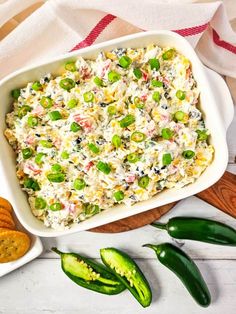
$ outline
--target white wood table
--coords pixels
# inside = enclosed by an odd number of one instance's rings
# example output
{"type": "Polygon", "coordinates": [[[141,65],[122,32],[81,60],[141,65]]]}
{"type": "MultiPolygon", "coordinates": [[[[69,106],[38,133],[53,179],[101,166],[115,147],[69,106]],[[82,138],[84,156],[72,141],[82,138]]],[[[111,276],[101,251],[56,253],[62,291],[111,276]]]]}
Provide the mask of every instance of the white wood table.
{"type": "MultiPolygon", "coordinates": [[[[142,244],[148,243],[159,243],[165,241],[174,241],[163,231],[159,231],[149,225],[139,229],[119,234],[99,234],[88,232],[84,232],[57,238],[49,238],[43,239],[44,253],[37,259],[0,279],[0,314],[9,314],[64,313],[72,314],[76,313],[89,314],[117,314],[150,313],[173,314],[177,312],[181,314],[220,314],[224,313],[231,314],[236,313],[236,247],[224,247],[189,241],[179,241],[175,243],[180,246],[196,261],[209,287],[212,297],[212,305],[205,309],[200,307],[195,303],[181,283],[174,275],[157,261],[152,250],[142,248],[142,244]],[[60,261],[56,255],[50,251],[51,246],[56,246],[62,250],[79,252],[94,258],[99,258],[99,248],[113,246],[124,250],[134,257],[149,280],[153,293],[153,301],[150,307],[145,309],[140,306],[127,290],[118,296],[105,296],[79,287],[66,277],[60,268],[60,261]]],[[[171,211],[160,220],[165,221],[173,215],[190,214],[216,219],[229,224],[236,228],[236,220],[195,197],[191,197],[182,201],[171,211]]],[[[228,170],[236,174],[235,156],[236,152],[236,114],[234,120],[228,132],[228,141],[230,153],[228,170]]]]}

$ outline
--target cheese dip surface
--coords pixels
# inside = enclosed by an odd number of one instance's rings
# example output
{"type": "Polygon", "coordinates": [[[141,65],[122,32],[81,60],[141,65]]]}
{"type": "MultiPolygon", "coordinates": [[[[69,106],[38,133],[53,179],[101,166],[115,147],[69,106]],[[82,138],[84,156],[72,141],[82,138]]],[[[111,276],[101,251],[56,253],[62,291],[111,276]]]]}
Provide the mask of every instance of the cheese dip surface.
{"type": "Polygon", "coordinates": [[[66,63],[64,73],[60,76],[54,77],[49,73],[38,81],[28,83],[25,87],[11,91],[14,99],[12,112],[7,114],[7,128],[4,133],[17,154],[17,174],[23,189],[28,195],[31,208],[34,215],[44,222],[46,226],[58,229],[69,228],[72,222],[80,222],[120,202],[129,206],[137,202],[148,199],[166,188],[180,188],[195,181],[212,161],[214,149],[207,141],[208,135],[199,106],[199,91],[191,69],[190,61],[170,47],[162,48],[155,45],[151,45],[145,48],[135,49],[117,49],[99,54],[96,60],[86,60],[81,57],[66,63]]]}

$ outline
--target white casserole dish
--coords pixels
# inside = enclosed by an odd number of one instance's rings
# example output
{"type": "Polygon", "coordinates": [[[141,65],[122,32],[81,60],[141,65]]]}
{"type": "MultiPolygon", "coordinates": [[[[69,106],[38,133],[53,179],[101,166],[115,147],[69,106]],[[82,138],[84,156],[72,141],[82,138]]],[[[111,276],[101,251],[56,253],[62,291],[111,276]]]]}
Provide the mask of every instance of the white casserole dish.
{"type": "Polygon", "coordinates": [[[227,166],[228,158],[228,152],[226,140],[226,131],[233,117],[233,107],[231,98],[226,85],[221,77],[220,90],[212,89],[206,69],[199,60],[190,44],[182,37],[170,31],[152,31],[150,32],[140,33],[123,37],[66,54],[41,65],[25,68],[10,75],[0,82],[0,93],[1,97],[0,116],[0,169],[2,174],[1,181],[7,191],[6,197],[10,200],[20,221],[28,231],[39,236],[50,237],[63,235],[89,229],[142,212],[175,201],[182,199],[195,194],[207,188],[215,183],[223,174],[227,166]],[[69,60],[73,57],[80,55],[86,58],[92,58],[96,57],[97,53],[102,50],[108,50],[118,47],[144,47],[151,43],[154,43],[161,46],[167,46],[174,47],[191,61],[193,73],[201,93],[200,100],[201,104],[201,108],[204,113],[205,123],[211,134],[210,141],[215,149],[215,155],[212,163],[196,182],[181,189],[175,189],[165,190],[149,200],[138,203],[130,207],[120,205],[105,211],[93,217],[78,224],[73,224],[69,230],[58,231],[45,227],[42,222],[33,216],[28,203],[26,194],[22,191],[15,173],[15,158],[14,153],[3,134],[5,127],[5,114],[10,111],[12,100],[9,93],[12,89],[24,86],[27,82],[36,80],[49,72],[57,76],[62,71],[65,61],[69,60]],[[217,107],[217,102],[220,97],[227,105],[223,108],[217,107]]]}

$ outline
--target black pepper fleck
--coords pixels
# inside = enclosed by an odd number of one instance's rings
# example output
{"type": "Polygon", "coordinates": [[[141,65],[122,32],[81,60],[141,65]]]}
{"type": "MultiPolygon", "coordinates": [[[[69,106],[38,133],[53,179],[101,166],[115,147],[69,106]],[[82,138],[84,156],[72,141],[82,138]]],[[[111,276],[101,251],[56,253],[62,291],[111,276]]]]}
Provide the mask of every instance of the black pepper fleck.
{"type": "Polygon", "coordinates": [[[162,103],[161,108],[165,110],[168,109],[168,105],[167,104],[163,104],[162,103]]]}
{"type": "Polygon", "coordinates": [[[100,106],[104,108],[104,107],[109,106],[107,105],[109,104],[103,102],[99,103],[100,106]]]}
{"type": "Polygon", "coordinates": [[[78,137],[75,141],[77,145],[81,143],[82,142],[82,138],[80,137],[78,137]]]}
{"type": "Polygon", "coordinates": [[[153,169],[155,173],[155,174],[159,174],[160,173],[160,169],[158,167],[154,167],[153,169]]]}

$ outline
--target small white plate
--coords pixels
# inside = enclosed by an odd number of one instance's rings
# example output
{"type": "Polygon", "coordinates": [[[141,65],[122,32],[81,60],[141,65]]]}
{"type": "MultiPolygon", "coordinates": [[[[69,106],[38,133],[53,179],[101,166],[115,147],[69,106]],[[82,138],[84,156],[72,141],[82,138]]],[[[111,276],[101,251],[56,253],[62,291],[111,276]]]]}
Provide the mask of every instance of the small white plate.
{"type": "Polygon", "coordinates": [[[16,224],[16,228],[17,230],[26,232],[29,236],[31,240],[31,244],[30,248],[26,254],[20,258],[18,260],[6,263],[0,263],[0,277],[1,277],[14,270],[31,261],[37,257],[42,253],[43,249],[42,243],[39,237],[33,235],[29,233],[26,230],[20,223],[16,217],[14,213],[13,214],[14,220],[16,224]]]}

